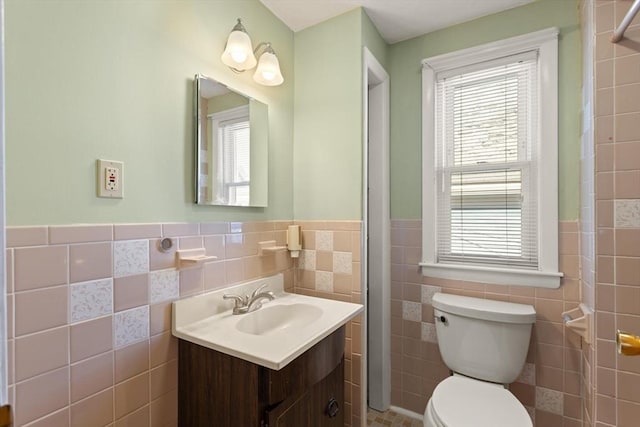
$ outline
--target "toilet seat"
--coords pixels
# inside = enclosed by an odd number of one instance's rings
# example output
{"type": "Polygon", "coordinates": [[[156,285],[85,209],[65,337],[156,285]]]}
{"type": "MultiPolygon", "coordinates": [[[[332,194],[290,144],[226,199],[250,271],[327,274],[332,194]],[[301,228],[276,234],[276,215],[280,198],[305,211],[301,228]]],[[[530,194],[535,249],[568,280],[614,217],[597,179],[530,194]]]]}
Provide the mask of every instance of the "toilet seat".
{"type": "Polygon", "coordinates": [[[498,385],[460,376],[451,376],[437,385],[425,411],[425,417],[429,417],[439,427],[532,427],[532,422],[524,406],[506,389],[498,385]]]}

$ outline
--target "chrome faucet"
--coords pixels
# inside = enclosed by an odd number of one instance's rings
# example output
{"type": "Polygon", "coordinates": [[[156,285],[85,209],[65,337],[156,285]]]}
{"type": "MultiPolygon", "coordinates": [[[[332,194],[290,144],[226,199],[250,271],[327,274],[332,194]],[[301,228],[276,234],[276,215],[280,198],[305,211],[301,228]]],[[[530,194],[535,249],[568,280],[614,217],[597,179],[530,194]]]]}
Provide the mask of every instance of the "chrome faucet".
{"type": "Polygon", "coordinates": [[[264,284],[254,290],[250,296],[248,295],[242,296],[230,294],[223,294],[223,300],[233,299],[235,303],[233,310],[233,315],[244,314],[260,309],[262,306],[262,301],[266,299],[271,300],[275,299],[274,293],[270,291],[260,292],[268,285],[264,284]]]}

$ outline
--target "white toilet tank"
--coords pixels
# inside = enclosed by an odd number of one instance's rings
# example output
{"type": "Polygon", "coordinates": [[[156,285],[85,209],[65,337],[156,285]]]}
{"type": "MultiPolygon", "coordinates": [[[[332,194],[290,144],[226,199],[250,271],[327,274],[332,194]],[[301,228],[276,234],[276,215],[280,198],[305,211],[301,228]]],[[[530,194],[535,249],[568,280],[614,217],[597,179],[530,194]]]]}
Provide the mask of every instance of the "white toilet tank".
{"type": "Polygon", "coordinates": [[[528,350],[532,326],[535,321],[536,315],[534,306],[447,294],[438,293],[433,296],[433,303],[438,344],[444,362],[453,371],[473,378],[496,383],[507,384],[513,382],[519,375],[524,365],[528,350]]]}

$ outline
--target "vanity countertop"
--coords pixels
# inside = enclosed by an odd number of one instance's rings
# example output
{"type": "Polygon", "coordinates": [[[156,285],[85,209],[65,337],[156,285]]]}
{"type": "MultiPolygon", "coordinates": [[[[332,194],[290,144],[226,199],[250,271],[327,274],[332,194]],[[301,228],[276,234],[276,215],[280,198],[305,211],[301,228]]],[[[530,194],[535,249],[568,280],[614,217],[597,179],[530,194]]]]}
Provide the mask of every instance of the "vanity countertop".
{"type": "Polygon", "coordinates": [[[273,276],[173,302],[172,334],[179,338],[278,371],[364,310],[362,305],[284,292],[282,274],[273,276]],[[264,283],[277,297],[272,301],[266,301],[261,308],[250,313],[237,315],[232,314],[233,302],[221,299],[223,294],[247,295],[264,283]]]}

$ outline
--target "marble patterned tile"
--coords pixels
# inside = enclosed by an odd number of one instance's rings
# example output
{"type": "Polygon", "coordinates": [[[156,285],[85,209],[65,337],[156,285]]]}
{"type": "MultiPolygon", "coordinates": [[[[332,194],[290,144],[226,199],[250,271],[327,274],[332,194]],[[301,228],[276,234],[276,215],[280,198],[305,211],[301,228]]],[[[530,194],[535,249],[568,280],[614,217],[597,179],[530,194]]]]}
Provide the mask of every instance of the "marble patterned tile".
{"type": "Polygon", "coordinates": [[[320,291],[329,292],[333,292],[334,289],[333,284],[333,273],[324,271],[315,271],[315,286],[316,290],[320,291]]]}
{"type": "Polygon", "coordinates": [[[615,228],[640,228],[640,200],[615,200],[615,228]]]}
{"type": "Polygon", "coordinates": [[[432,300],[434,295],[442,291],[442,288],[437,286],[427,285],[422,285],[421,290],[421,302],[424,304],[432,304],[432,300]]]}
{"type": "Polygon", "coordinates": [[[559,415],[563,415],[563,403],[564,397],[562,392],[554,390],[541,387],[536,387],[536,408],[550,413],[559,415]]]}
{"type": "Polygon", "coordinates": [[[402,316],[404,320],[408,320],[418,322],[422,321],[422,304],[417,302],[403,301],[402,304],[403,312],[402,316]]]}
{"type": "Polygon", "coordinates": [[[315,236],[316,242],[316,250],[333,251],[333,231],[317,231],[315,236]]]}
{"type": "Polygon", "coordinates": [[[421,340],[432,343],[437,343],[436,325],[426,322],[422,322],[421,327],[421,340]]]}
{"type": "Polygon", "coordinates": [[[92,319],[113,313],[113,280],[110,278],[72,284],[70,286],[70,311],[71,323],[92,319]]]}
{"type": "Polygon", "coordinates": [[[170,269],[166,270],[162,270],[154,271],[149,273],[150,299],[150,303],[154,304],[165,301],[171,301],[179,298],[180,294],[179,277],[179,272],[174,269],[170,269]]]}
{"type": "Polygon", "coordinates": [[[525,363],[522,371],[516,381],[522,383],[531,385],[535,385],[536,381],[535,369],[535,365],[531,363],[525,363]]]}
{"type": "Polygon", "coordinates": [[[114,254],[113,258],[114,266],[114,277],[122,277],[137,274],[149,272],[149,245],[148,240],[128,240],[126,241],[118,241],[114,242],[114,254]]]}
{"type": "Polygon", "coordinates": [[[333,252],[333,273],[339,273],[352,274],[352,252],[333,252]]]}
{"type": "Polygon", "coordinates": [[[316,250],[301,250],[298,262],[298,268],[301,270],[316,270],[316,250]]]}
{"type": "Polygon", "coordinates": [[[525,406],[525,408],[531,419],[535,426],[535,408],[531,407],[525,406]]]}
{"type": "Polygon", "coordinates": [[[114,340],[116,348],[120,348],[149,338],[149,305],[138,307],[132,309],[119,312],[114,314],[114,340]]]}

